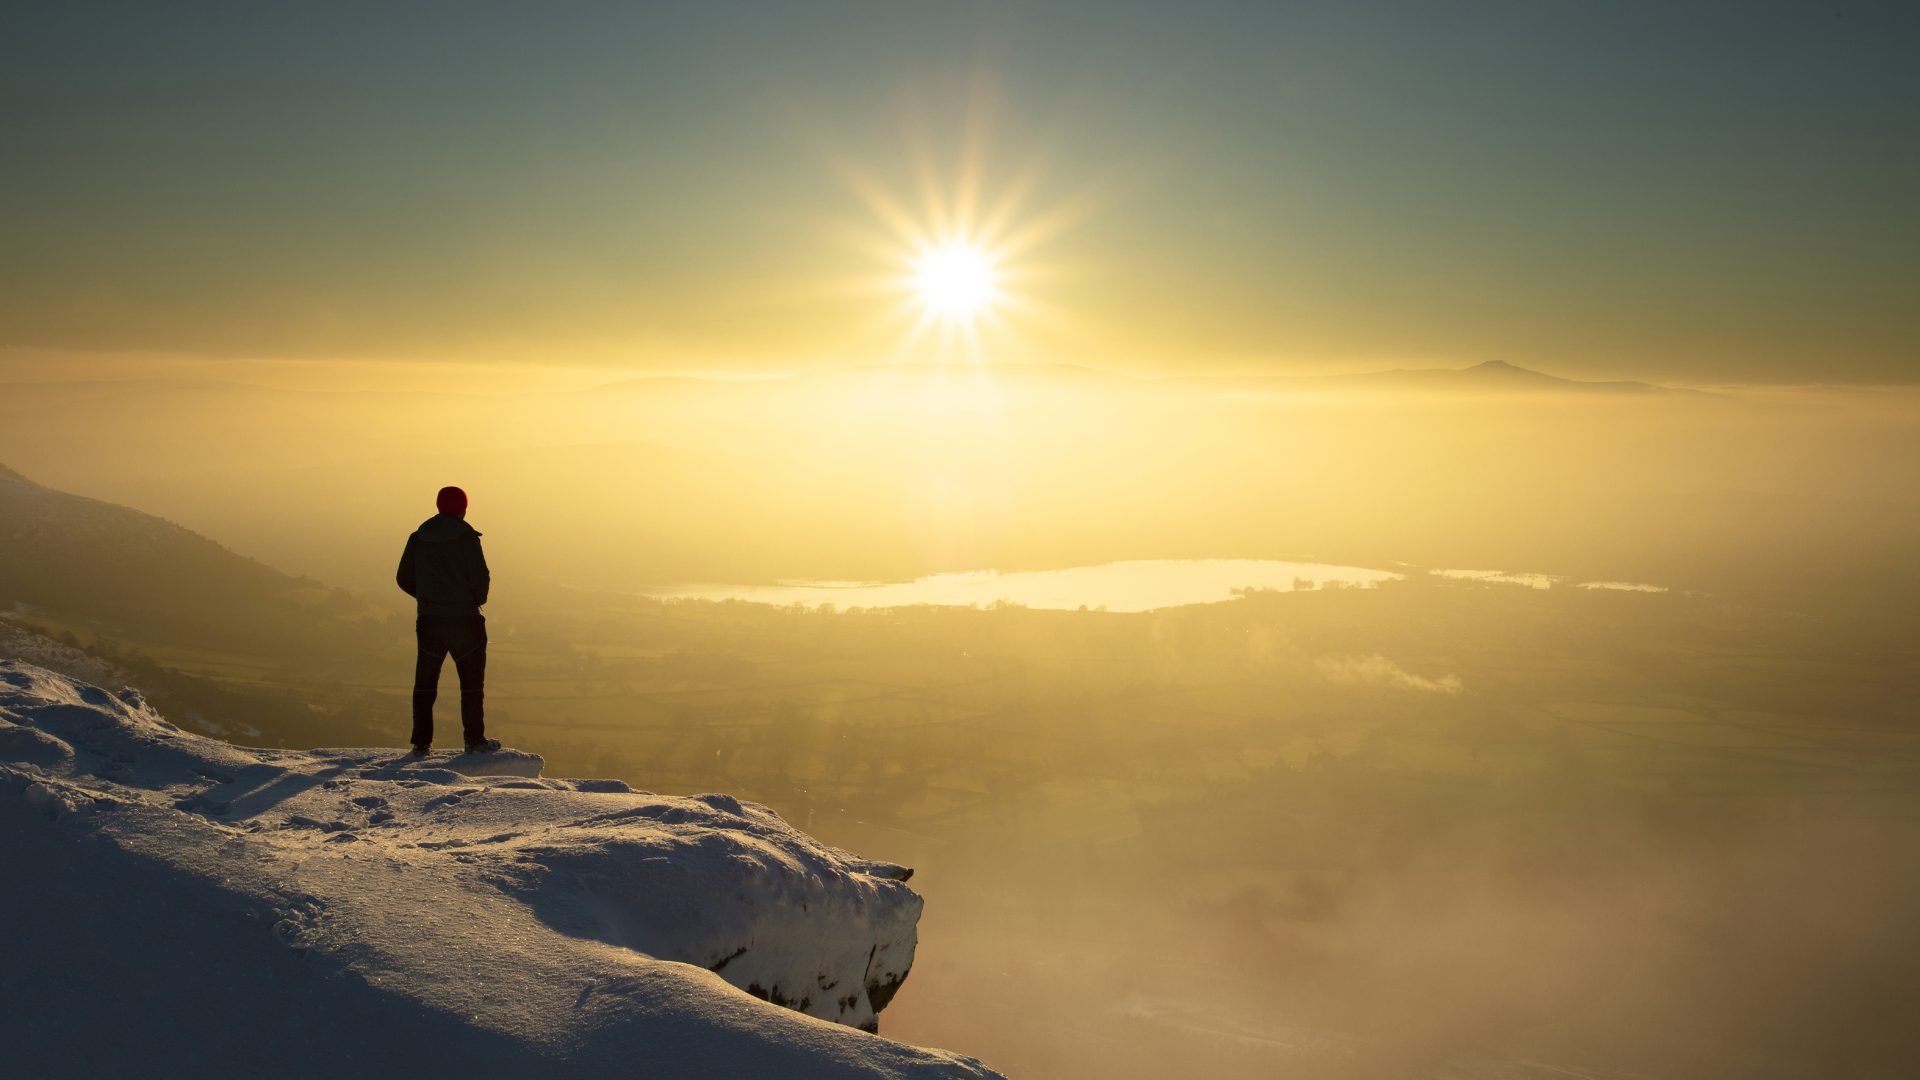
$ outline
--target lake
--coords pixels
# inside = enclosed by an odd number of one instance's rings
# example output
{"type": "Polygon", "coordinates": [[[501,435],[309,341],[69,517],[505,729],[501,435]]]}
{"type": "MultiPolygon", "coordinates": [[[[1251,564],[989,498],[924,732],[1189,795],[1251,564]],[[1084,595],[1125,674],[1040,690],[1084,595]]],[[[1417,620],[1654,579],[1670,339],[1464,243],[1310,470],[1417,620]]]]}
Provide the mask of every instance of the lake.
{"type": "Polygon", "coordinates": [[[665,599],[732,599],[781,605],[856,607],[894,607],[921,604],[963,606],[1003,602],[1044,609],[1104,608],[1115,612],[1134,612],[1232,599],[1236,590],[1255,588],[1285,591],[1332,586],[1366,587],[1402,576],[1390,571],[1330,564],[1250,559],[1169,559],[1126,561],[1056,570],[1003,572],[989,570],[941,573],[905,582],[793,582],[768,585],[682,585],[653,590],[648,594],[665,599]]]}
{"type": "MultiPolygon", "coordinates": [[[[736,600],[781,605],[882,608],[915,605],[969,606],[1008,603],[1039,609],[1076,610],[1083,607],[1118,612],[1140,612],[1169,607],[1231,600],[1239,589],[1264,589],[1280,591],[1334,587],[1368,587],[1405,576],[1403,572],[1323,563],[1256,559],[1164,559],[1127,561],[1054,570],[1005,572],[990,570],[940,573],[905,582],[798,581],[764,585],[694,584],[661,587],[646,594],[662,599],[736,600]]],[[[1623,581],[1579,582],[1545,574],[1483,570],[1415,570],[1453,579],[1539,588],[1567,587],[1664,593],[1664,587],[1623,581]]]]}

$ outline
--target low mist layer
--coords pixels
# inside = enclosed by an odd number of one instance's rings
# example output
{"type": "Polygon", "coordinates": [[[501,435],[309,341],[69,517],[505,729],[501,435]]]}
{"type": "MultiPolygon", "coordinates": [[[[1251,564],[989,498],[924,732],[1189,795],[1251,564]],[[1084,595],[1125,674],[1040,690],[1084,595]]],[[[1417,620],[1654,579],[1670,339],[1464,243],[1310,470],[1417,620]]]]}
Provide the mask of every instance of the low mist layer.
{"type": "Polygon", "coordinates": [[[432,511],[424,493],[457,482],[474,494],[474,516],[506,581],[608,589],[720,581],[903,580],[941,571],[1047,569],[1137,558],[1252,557],[1537,571],[1705,588],[1793,589],[1842,577],[1912,573],[1901,553],[1920,533],[1919,399],[1910,390],[1620,391],[1610,386],[1521,377],[1442,382],[1418,373],[1365,380],[1144,379],[1069,368],[915,367],[853,369],[766,380],[644,379],[570,390],[449,364],[441,390],[378,388],[291,390],[199,380],[11,384],[0,404],[0,459],[44,482],[171,517],[281,568],[360,588],[383,589],[405,528],[432,511]]]}

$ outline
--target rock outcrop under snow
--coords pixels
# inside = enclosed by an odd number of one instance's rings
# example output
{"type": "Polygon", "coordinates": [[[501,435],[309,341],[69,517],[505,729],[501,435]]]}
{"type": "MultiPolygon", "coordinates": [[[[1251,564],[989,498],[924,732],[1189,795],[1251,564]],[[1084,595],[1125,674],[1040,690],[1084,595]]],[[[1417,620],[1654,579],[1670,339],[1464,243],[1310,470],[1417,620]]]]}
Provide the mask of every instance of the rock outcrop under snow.
{"type": "Polygon", "coordinates": [[[11,933],[0,993],[7,1003],[8,1071],[20,1075],[104,1075],[168,1062],[230,1076],[253,1067],[295,1077],[423,1069],[436,1076],[568,1075],[676,1077],[977,1077],[994,1075],[973,1060],[864,1034],[912,965],[920,902],[901,867],[861,859],[797,833],[768,809],[720,794],[678,798],[631,791],[623,782],[548,780],[531,753],[411,758],[396,750],[281,751],[240,748],[178,730],[127,690],[117,694],[21,661],[0,661],[0,912],[11,933]]]}
{"type": "Polygon", "coordinates": [[[96,685],[121,686],[130,681],[130,675],[120,666],[94,656],[78,648],[56,641],[11,620],[4,614],[0,614],[0,658],[14,658],[96,685]]]}

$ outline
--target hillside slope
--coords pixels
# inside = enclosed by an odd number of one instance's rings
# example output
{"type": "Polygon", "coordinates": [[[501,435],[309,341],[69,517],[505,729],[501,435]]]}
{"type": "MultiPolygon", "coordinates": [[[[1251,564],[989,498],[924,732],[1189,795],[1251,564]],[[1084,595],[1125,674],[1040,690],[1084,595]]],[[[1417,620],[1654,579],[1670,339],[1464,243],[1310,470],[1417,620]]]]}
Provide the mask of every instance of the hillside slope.
{"type": "Polygon", "coordinates": [[[992,1077],[974,1061],[864,1034],[911,968],[920,904],[901,867],[867,861],[800,835],[767,809],[717,794],[677,799],[630,791],[622,782],[542,779],[540,758],[515,752],[418,760],[385,750],[247,750],[180,731],[139,701],[16,660],[0,664],[0,920],[17,929],[1,979],[11,1076],[116,1075],[149,1069],[322,1078],[374,1070],[383,1075],[741,1077],[992,1077]]]}
{"type": "Polygon", "coordinates": [[[0,610],[11,608],[125,641],[150,642],[282,656],[334,657],[357,650],[357,628],[389,616],[344,591],[287,575],[168,521],[129,508],[44,487],[0,465],[0,610]]]}

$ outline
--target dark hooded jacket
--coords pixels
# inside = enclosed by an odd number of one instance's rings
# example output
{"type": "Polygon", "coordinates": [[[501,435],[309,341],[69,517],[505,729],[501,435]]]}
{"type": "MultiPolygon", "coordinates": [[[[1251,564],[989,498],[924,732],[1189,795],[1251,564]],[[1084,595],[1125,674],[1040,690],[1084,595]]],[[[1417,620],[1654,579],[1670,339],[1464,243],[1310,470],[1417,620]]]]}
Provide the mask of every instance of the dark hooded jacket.
{"type": "Polygon", "coordinates": [[[395,578],[400,588],[416,599],[419,616],[475,616],[487,601],[491,579],[480,543],[480,534],[457,515],[438,514],[424,522],[408,539],[395,578]]]}

